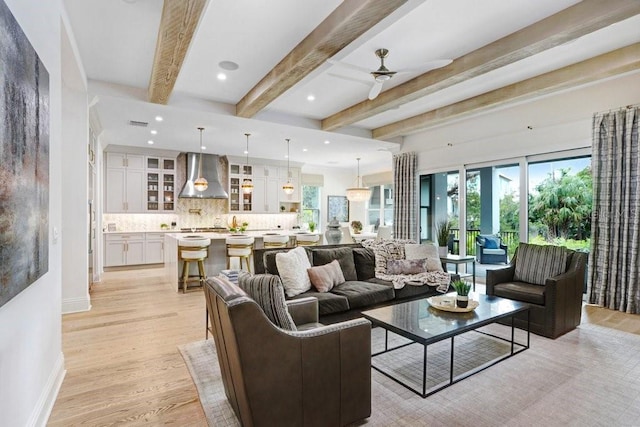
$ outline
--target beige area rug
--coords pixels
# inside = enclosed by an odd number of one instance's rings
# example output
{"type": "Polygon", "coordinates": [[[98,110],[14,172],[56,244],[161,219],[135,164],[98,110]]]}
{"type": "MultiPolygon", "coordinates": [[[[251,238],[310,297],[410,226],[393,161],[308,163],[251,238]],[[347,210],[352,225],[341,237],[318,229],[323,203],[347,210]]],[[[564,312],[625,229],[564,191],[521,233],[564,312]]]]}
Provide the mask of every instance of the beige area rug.
{"type": "MultiPolygon", "coordinates": [[[[372,416],[359,425],[379,426],[640,426],[640,336],[592,325],[584,325],[554,341],[531,334],[531,348],[424,399],[372,369],[372,416]]],[[[203,408],[210,426],[235,426],[239,424],[224,394],[213,340],[190,343],[179,348],[197,388],[203,408]]],[[[509,348],[502,342],[474,332],[456,338],[456,372],[480,365],[509,348]]],[[[375,360],[376,365],[396,368],[395,374],[410,382],[419,382],[421,377],[422,346],[413,345],[375,360]]],[[[429,347],[428,385],[437,383],[449,374],[437,364],[448,363],[449,341],[429,347]]],[[[372,332],[372,347],[375,352],[383,347],[384,331],[376,327],[372,332]]],[[[511,329],[500,325],[490,325],[491,332],[507,337],[511,329]]],[[[526,335],[517,333],[517,337],[521,342],[526,335]]],[[[396,336],[394,342],[404,340],[396,336]]]]}

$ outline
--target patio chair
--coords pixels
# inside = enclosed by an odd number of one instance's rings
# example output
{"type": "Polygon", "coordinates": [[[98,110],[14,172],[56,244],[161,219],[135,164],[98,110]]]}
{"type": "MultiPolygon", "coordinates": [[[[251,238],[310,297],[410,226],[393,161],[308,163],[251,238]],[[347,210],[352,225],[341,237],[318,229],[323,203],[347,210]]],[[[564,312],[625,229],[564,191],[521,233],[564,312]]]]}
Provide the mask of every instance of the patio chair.
{"type": "Polygon", "coordinates": [[[508,247],[503,244],[499,236],[495,235],[478,235],[476,238],[476,259],[479,264],[498,264],[502,263],[506,264],[508,261],[507,251],[508,247]]]}

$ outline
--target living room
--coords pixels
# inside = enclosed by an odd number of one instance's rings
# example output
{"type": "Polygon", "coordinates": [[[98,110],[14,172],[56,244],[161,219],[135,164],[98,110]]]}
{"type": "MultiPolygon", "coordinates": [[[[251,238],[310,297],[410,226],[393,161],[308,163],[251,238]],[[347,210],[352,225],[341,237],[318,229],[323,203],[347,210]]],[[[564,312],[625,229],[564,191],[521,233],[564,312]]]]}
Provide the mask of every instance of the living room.
{"type": "MultiPolygon", "coordinates": [[[[94,62],[91,70],[78,40],[77,18],[71,15],[80,2],[68,1],[51,2],[4,0],[7,6],[50,74],[49,271],[0,308],[0,323],[10,326],[0,331],[0,374],[3,378],[0,425],[45,425],[61,384],[74,379],[73,370],[89,364],[73,357],[83,352],[83,340],[91,341],[90,332],[100,324],[114,326],[101,331],[112,337],[127,330],[153,330],[158,336],[133,335],[119,350],[108,340],[88,350],[94,363],[116,360],[126,365],[126,354],[145,340],[152,344],[142,351],[150,358],[156,357],[153,344],[175,352],[169,363],[180,363],[179,381],[184,388],[168,406],[179,407],[186,401],[192,418],[164,417],[161,404],[154,411],[142,403],[122,418],[111,418],[109,404],[92,399],[96,392],[87,389],[83,405],[101,407],[93,423],[142,422],[147,417],[153,424],[171,420],[196,425],[203,424],[203,415],[196,413],[197,396],[175,346],[202,339],[204,318],[202,293],[165,294],[162,300],[145,299],[159,279],[154,270],[111,272],[89,293],[86,262],[88,226],[86,218],[89,122],[95,128],[96,113],[103,105],[134,111],[138,103],[148,106],[146,116],[153,120],[158,110],[170,113],[187,105],[182,132],[166,138],[185,145],[178,147],[155,145],[158,149],[194,152],[198,146],[197,124],[203,117],[206,123],[232,123],[221,135],[230,145],[219,153],[244,157],[245,133],[251,129],[278,129],[262,141],[257,133],[255,143],[256,158],[269,158],[268,151],[278,152],[271,157],[282,162],[286,151],[285,138],[292,137],[293,160],[303,163],[302,174],[323,175],[326,187],[320,209],[323,220],[326,216],[326,195],[343,194],[356,180],[356,157],[362,157],[360,176],[371,176],[392,170],[392,154],[417,152],[417,171],[423,175],[457,171],[462,176],[469,169],[516,163],[526,166],[527,160],[560,158],[591,154],[593,114],[639,103],[637,12],[602,30],[613,34],[579,40],[549,54],[544,66],[514,74],[511,81],[503,75],[493,88],[489,74],[478,92],[433,93],[426,110],[407,102],[391,112],[397,122],[435,108],[437,114],[432,123],[426,115],[419,120],[430,126],[373,139],[371,129],[384,127],[372,119],[360,119],[327,143],[319,120],[366,99],[372,83],[327,76],[334,85],[349,92],[341,107],[323,105],[326,111],[293,123],[293,115],[266,111],[250,122],[236,118],[234,105],[177,96],[166,107],[146,102],[147,80],[133,89],[114,81],[105,86],[95,74],[101,63],[94,62]],[[537,87],[535,80],[523,91],[531,96],[511,97],[499,88],[630,46],[636,48],[625,55],[632,60],[610,72],[583,74],[584,81],[566,76],[566,83],[537,87]],[[477,105],[458,106],[470,114],[449,113],[446,121],[437,122],[448,106],[490,92],[490,97],[476,99],[477,105]],[[62,307],[82,307],[87,312],[67,315],[62,307]],[[302,151],[305,139],[315,140],[307,158],[302,151]],[[121,309],[101,305],[109,299],[122,303],[121,309]],[[168,311],[148,311],[147,305],[165,305],[168,311]],[[123,293],[103,294],[109,284],[113,293],[121,286],[123,293]],[[584,53],[582,43],[592,44],[594,49],[584,53]],[[141,314],[136,322],[124,312],[141,314]],[[337,146],[346,151],[336,157],[337,146]],[[122,104],[109,102],[119,96],[122,104]],[[503,102],[488,102],[498,96],[503,102]],[[482,111],[486,102],[492,109],[482,111]],[[315,129],[304,128],[303,121],[315,129]],[[194,113],[196,104],[203,108],[194,113]],[[133,280],[138,287],[128,287],[133,280]]],[[[489,42],[575,5],[575,0],[534,5],[523,1],[512,8],[523,7],[531,16],[493,34],[481,43],[489,42]]],[[[376,70],[380,64],[372,49],[356,50],[350,61],[346,55],[335,59],[376,70]]],[[[393,71],[413,66],[399,50],[390,45],[390,55],[384,64],[393,71]]],[[[98,134],[101,146],[126,143],[115,130],[98,134]]],[[[389,96],[401,77],[400,73],[384,84],[378,98],[389,96]]],[[[156,25],[150,33],[154,50],[162,6],[154,4],[156,25]]],[[[117,59],[109,56],[109,66],[135,65],[137,58],[117,59]]],[[[275,101],[292,110],[304,110],[287,95],[275,101]]],[[[147,7],[152,1],[117,1],[119,7],[147,7]]],[[[471,15],[459,23],[461,33],[477,28],[471,15]]],[[[366,222],[366,204],[354,205],[354,218],[366,222]]],[[[414,64],[449,57],[439,52],[414,60],[414,64]]],[[[316,16],[300,31],[306,34],[323,20],[316,16]]],[[[619,325],[637,323],[637,315],[615,319],[619,325]]],[[[95,1],[86,6],[98,14],[107,3],[95,1]]],[[[637,406],[637,388],[623,402],[637,406]]],[[[153,54],[147,48],[144,63],[150,72],[153,54]]],[[[127,394],[137,390],[129,377],[131,388],[124,384],[119,392],[127,394]]],[[[372,31],[381,31],[393,23],[383,20],[372,31]]],[[[405,2],[404,8],[418,8],[425,2],[405,2]]],[[[325,6],[324,17],[341,2],[325,6]]],[[[149,135],[135,143],[148,147],[149,135]]],[[[634,2],[615,2],[622,10],[634,2]]],[[[285,54],[299,42],[288,41],[285,54]]],[[[242,33],[243,20],[232,22],[242,33]]],[[[206,73],[204,79],[214,79],[213,71],[206,73]]],[[[163,402],[170,394],[153,397],[163,402]]],[[[274,58],[265,73],[279,62],[274,58]]],[[[624,372],[634,374],[635,364],[624,372]]],[[[163,385],[149,382],[149,389],[163,385]]],[[[370,44],[384,44],[382,38],[370,44]]],[[[134,12],[126,19],[136,20],[134,12]]]]}

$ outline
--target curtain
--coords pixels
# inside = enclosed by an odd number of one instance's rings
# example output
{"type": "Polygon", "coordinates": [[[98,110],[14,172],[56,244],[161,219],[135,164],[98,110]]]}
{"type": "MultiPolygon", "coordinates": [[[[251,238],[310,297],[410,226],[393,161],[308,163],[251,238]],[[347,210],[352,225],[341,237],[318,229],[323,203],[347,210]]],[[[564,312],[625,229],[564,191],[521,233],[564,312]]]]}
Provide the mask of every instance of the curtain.
{"type": "Polygon", "coordinates": [[[592,155],[593,201],[591,250],[589,255],[588,280],[588,301],[593,304],[629,313],[640,313],[640,288],[638,283],[640,264],[640,190],[638,181],[640,168],[640,152],[638,144],[638,119],[640,107],[636,106],[621,109],[617,111],[595,114],[593,120],[593,151],[592,155]]]}
{"type": "Polygon", "coordinates": [[[394,199],[394,213],[393,230],[395,239],[407,239],[416,240],[417,236],[416,223],[417,210],[416,199],[417,194],[416,187],[417,156],[415,152],[398,154],[393,156],[394,199]]]}

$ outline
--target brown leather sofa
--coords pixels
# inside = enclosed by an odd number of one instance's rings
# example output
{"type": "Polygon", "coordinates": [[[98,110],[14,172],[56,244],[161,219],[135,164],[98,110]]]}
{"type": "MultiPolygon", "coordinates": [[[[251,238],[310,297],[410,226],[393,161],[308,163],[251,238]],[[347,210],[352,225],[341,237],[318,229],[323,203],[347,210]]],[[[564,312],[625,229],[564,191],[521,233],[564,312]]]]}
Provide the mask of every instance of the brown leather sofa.
{"type": "MultiPolygon", "coordinates": [[[[567,266],[565,272],[559,275],[547,278],[543,285],[514,281],[518,249],[507,268],[487,271],[486,282],[486,295],[493,295],[528,303],[530,307],[530,329],[533,333],[554,339],[574,329],[579,325],[581,320],[583,283],[587,258],[585,253],[567,250],[567,266]]],[[[516,327],[526,329],[527,325],[526,315],[514,318],[516,327]]]]}
{"type": "MultiPolygon", "coordinates": [[[[369,321],[361,319],[305,330],[289,331],[276,327],[265,315],[262,309],[241,288],[223,278],[211,277],[205,282],[205,294],[226,395],[241,424],[245,426],[343,426],[371,416],[371,325],[369,321]]],[[[307,324],[317,322],[317,300],[297,302],[294,310],[290,310],[293,319],[307,324]],[[314,308],[304,309],[305,304],[315,304],[315,316],[312,320],[314,308]]]]}

